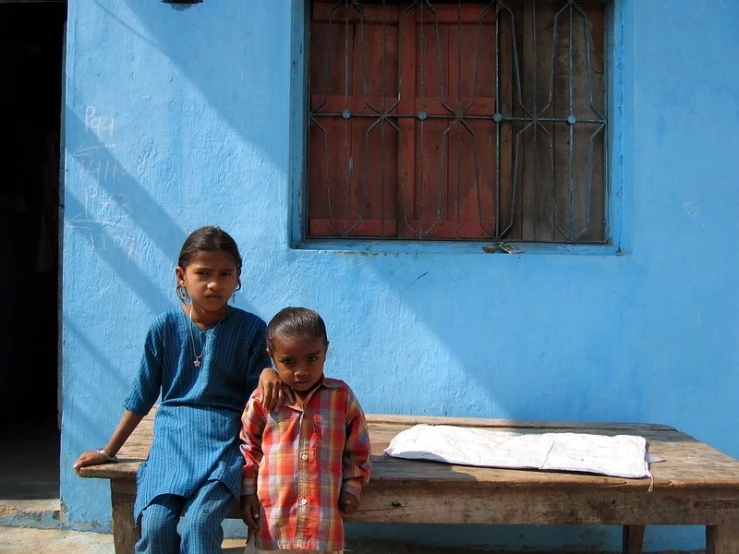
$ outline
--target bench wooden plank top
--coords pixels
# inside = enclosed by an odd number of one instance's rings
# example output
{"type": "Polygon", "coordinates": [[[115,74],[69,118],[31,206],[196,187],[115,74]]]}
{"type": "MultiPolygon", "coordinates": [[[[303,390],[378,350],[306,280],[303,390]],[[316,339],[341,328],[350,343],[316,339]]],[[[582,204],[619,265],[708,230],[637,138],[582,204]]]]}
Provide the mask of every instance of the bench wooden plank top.
{"type": "MultiPolygon", "coordinates": [[[[646,524],[702,525],[706,527],[706,554],[739,554],[739,461],[669,426],[652,424],[593,423],[384,415],[368,414],[373,466],[371,482],[363,489],[359,510],[346,521],[376,523],[586,525],[623,525],[623,553],[639,554],[646,524]],[[653,479],[633,479],[581,473],[475,467],[387,457],[383,451],[399,432],[417,424],[465,426],[526,433],[567,432],[606,435],[637,435],[648,439],[649,451],[665,461],[650,465],[653,479]]],[[[87,467],[80,470],[80,476],[110,479],[116,554],[131,554],[137,536],[132,513],[136,492],[135,473],[148,454],[151,443],[155,410],[151,411],[131,436],[119,454],[120,463],[87,467]]],[[[240,518],[240,511],[236,500],[228,517],[240,518]]]]}
{"type": "MultiPolygon", "coordinates": [[[[572,487],[613,486],[641,489],[650,487],[649,479],[632,479],[580,473],[484,468],[390,458],[383,454],[393,437],[403,430],[418,424],[438,424],[486,428],[524,433],[566,432],[595,434],[611,436],[622,434],[643,436],[649,443],[649,451],[665,460],[651,465],[655,489],[666,487],[673,489],[703,487],[739,490],[739,461],[669,426],[652,424],[560,422],[492,419],[367,414],[372,447],[373,481],[422,482],[430,484],[448,483],[454,486],[477,488],[486,484],[493,484],[497,487],[554,487],[567,489],[572,487]]],[[[80,469],[80,476],[87,477],[130,480],[147,455],[151,444],[153,417],[151,413],[141,423],[119,453],[120,463],[88,467],[80,469]]]]}

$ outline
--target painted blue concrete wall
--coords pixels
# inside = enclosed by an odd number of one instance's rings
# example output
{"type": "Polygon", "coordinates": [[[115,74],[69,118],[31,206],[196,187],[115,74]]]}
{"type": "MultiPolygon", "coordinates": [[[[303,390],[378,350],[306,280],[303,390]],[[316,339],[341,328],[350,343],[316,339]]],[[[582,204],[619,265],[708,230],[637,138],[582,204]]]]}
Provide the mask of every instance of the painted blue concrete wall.
{"type": "MultiPolygon", "coordinates": [[[[145,331],[156,314],[176,304],[173,270],[180,245],[189,231],[203,224],[218,224],[234,234],[247,260],[237,304],[266,318],[285,305],[309,305],[321,311],[329,327],[332,350],[327,371],[352,383],[368,412],[572,420],[615,420],[671,424],[737,457],[739,308],[739,223],[735,213],[739,200],[739,35],[737,2],[616,0],[613,34],[612,212],[615,248],[530,250],[519,256],[485,254],[477,248],[442,249],[417,245],[397,246],[380,253],[290,248],[293,178],[299,171],[300,66],[291,28],[300,24],[302,0],[209,1],[184,10],[151,0],[70,0],[67,49],[64,261],[62,499],[67,521],[75,528],[110,528],[108,484],[77,478],[70,467],[80,450],[103,445],[120,416],[121,402],[136,371],[145,331]]],[[[615,550],[619,534],[615,528],[540,529],[474,528],[461,543],[549,548],[576,543],[615,550]]],[[[695,528],[648,528],[646,540],[649,550],[702,548],[702,534],[695,528]]],[[[451,528],[373,529],[374,533],[460,545],[451,528]]]]}

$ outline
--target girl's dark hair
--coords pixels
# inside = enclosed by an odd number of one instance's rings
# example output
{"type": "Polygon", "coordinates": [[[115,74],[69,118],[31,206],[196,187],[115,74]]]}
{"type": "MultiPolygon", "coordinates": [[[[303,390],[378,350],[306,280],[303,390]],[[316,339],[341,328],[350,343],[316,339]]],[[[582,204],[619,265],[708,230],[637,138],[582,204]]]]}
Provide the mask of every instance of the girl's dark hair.
{"type": "Polygon", "coordinates": [[[322,339],[325,346],[328,346],[328,341],[325,324],[320,315],[315,311],[307,308],[299,307],[288,307],[283,309],[275,315],[269,323],[267,329],[267,348],[271,350],[275,339],[287,337],[307,337],[313,339],[322,339]]]}
{"type": "MultiPolygon", "coordinates": [[[[206,226],[194,230],[186,239],[179,254],[178,265],[183,271],[200,252],[223,252],[231,256],[237,268],[238,279],[235,291],[240,290],[241,286],[240,275],[242,267],[242,259],[235,241],[228,233],[217,227],[211,226],[206,226]]],[[[189,298],[184,286],[178,284],[176,288],[177,295],[184,304],[189,298]]]]}

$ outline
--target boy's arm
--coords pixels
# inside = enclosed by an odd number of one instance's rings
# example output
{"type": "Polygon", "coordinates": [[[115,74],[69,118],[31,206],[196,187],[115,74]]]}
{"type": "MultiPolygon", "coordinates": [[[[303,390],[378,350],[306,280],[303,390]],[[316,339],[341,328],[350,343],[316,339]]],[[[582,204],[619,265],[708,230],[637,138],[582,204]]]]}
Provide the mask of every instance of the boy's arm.
{"type": "Polygon", "coordinates": [[[242,416],[242,427],[240,433],[240,449],[244,458],[244,463],[242,471],[242,487],[241,496],[256,494],[258,470],[263,455],[262,446],[262,436],[266,421],[266,415],[255,393],[249,400],[242,416]]]}
{"type": "Polygon", "coordinates": [[[343,454],[343,479],[341,491],[352,494],[358,499],[360,498],[361,488],[369,482],[371,471],[371,448],[367,423],[365,415],[355,395],[350,390],[347,401],[346,441],[343,454]]]}

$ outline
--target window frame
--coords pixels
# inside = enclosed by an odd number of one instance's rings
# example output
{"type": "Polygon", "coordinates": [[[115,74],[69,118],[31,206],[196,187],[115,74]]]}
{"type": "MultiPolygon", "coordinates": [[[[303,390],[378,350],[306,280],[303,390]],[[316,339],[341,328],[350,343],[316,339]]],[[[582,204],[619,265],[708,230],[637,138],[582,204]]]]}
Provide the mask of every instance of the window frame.
{"type": "Polygon", "coordinates": [[[290,141],[289,180],[290,199],[289,214],[289,247],[296,250],[384,253],[451,253],[486,254],[492,251],[505,253],[502,249],[490,250],[489,245],[508,242],[517,246],[518,253],[620,255],[625,252],[624,236],[624,220],[629,217],[624,212],[625,173],[624,168],[625,141],[624,110],[628,97],[625,93],[625,71],[631,71],[622,64],[625,49],[624,39],[628,34],[628,27],[623,25],[633,10],[622,0],[609,0],[605,7],[605,30],[604,73],[607,125],[605,138],[604,197],[605,205],[604,242],[594,243],[529,242],[522,241],[438,240],[384,238],[346,238],[342,237],[308,238],[307,187],[308,140],[308,112],[310,104],[308,45],[310,22],[310,0],[292,0],[290,141]]]}

